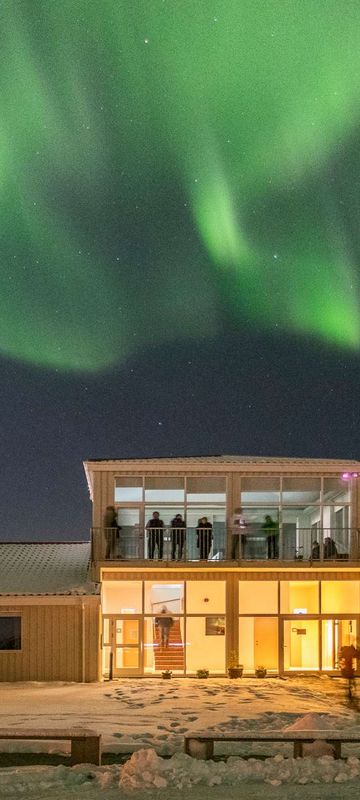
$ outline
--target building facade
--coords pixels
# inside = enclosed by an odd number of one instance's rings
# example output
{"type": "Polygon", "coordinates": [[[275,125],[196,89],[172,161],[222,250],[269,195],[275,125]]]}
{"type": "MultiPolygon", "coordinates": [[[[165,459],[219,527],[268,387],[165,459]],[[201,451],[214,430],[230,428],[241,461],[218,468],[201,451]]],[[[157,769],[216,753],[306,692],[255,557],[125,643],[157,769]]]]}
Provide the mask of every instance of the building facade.
{"type": "Polygon", "coordinates": [[[91,542],[0,544],[0,681],[91,681],[160,675],[167,668],[177,676],[191,676],[204,667],[214,676],[224,676],[231,661],[243,664],[245,674],[252,675],[260,665],[273,675],[319,672],[336,673],[340,647],[360,641],[360,462],[220,456],[203,458],[87,461],[84,465],[93,509],[91,542]]]}
{"type": "Polygon", "coordinates": [[[260,664],[271,674],[285,674],[317,672],[336,673],[340,646],[358,641],[360,619],[359,462],[222,456],[204,458],[88,461],[84,464],[93,506],[92,549],[92,578],[101,585],[102,632],[100,658],[100,677],[155,676],[170,668],[174,675],[192,675],[205,666],[212,675],[225,675],[230,656],[234,656],[250,676],[260,664]],[[172,621],[166,647],[161,640],[161,614],[172,621]]]}

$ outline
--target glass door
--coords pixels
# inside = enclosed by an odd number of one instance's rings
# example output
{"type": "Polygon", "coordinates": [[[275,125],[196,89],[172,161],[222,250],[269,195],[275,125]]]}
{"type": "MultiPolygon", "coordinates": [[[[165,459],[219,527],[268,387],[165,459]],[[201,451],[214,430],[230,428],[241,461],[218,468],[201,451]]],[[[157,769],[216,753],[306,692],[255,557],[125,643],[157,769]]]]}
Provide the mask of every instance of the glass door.
{"type": "Polygon", "coordinates": [[[352,645],[357,648],[357,620],[353,619],[322,619],[322,669],[328,671],[334,671],[338,669],[339,654],[341,647],[352,645]]]}
{"type": "Polygon", "coordinates": [[[316,671],[320,669],[319,658],[319,621],[316,619],[292,618],[293,619],[283,620],[283,649],[284,671],[316,671]]]}
{"type": "Polygon", "coordinates": [[[142,670],[141,657],[142,650],[141,629],[141,617],[112,615],[104,618],[103,623],[103,643],[106,672],[110,678],[115,678],[123,676],[136,676],[140,675],[142,670]]]}

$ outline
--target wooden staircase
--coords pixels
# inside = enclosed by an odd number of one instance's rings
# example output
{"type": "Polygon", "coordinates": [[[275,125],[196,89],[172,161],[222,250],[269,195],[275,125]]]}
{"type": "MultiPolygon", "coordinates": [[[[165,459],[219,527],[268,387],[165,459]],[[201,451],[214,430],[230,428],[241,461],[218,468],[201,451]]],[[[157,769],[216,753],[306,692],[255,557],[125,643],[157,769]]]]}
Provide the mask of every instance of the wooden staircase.
{"type": "Polygon", "coordinates": [[[161,647],[160,632],[159,627],[154,625],[153,632],[155,671],[161,671],[166,670],[179,671],[183,672],[185,667],[184,654],[184,647],[181,636],[180,623],[179,619],[174,619],[174,623],[170,629],[169,636],[169,643],[168,647],[161,647]]]}

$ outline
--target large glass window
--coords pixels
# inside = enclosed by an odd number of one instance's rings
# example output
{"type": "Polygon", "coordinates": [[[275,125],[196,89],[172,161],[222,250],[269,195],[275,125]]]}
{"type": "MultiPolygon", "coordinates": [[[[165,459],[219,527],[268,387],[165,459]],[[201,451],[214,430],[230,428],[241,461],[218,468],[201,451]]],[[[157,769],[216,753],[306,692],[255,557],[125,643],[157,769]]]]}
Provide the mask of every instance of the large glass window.
{"type": "Polygon", "coordinates": [[[262,666],[269,670],[278,671],[278,617],[239,617],[239,663],[243,664],[245,670],[254,671],[257,667],[262,666]]]}
{"type": "Polygon", "coordinates": [[[279,511],[278,507],[271,507],[243,507],[243,517],[246,524],[241,540],[242,549],[244,558],[249,559],[259,560],[278,557],[279,553],[279,511]]]}
{"type": "Polygon", "coordinates": [[[349,502],[350,498],[350,489],[351,481],[345,480],[340,476],[336,476],[331,478],[324,478],[324,489],[323,496],[324,502],[333,503],[337,503],[337,504],[349,502]]]}
{"type": "Polygon", "coordinates": [[[143,477],[125,476],[120,476],[115,479],[115,502],[141,502],[143,498],[143,477]]]}
{"type": "Polygon", "coordinates": [[[187,581],[186,586],[186,606],[187,614],[193,614],[216,613],[220,614],[225,613],[225,589],[226,585],[225,581],[187,581]]]}
{"type": "Polygon", "coordinates": [[[239,580],[239,610],[240,614],[267,614],[278,613],[278,581],[243,581],[239,580]]]}
{"type": "Polygon", "coordinates": [[[103,581],[102,586],[102,609],[104,614],[140,614],[142,611],[142,581],[103,581]]]}
{"type": "Polygon", "coordinates": [[[188,506],[187,511],[187,556],[188,560],[196,560],[207,555],[208,560],[223,560],[226,550],[226,510],[225,505],[221,506],[188,506]],[[200,521],[205,518],[211,523],[211,532],[208,536],[209,548],[205,547],[205,554],[201,552],[201,540],[205,541],[206,535],[198,537],[196,529],[200,521]]]}
{"type": "Polygon", "coordinates": [[[181,477],[147,477],[145,480],[145,503],[184,503],[184,479],[181,477]]]}
{"type": "Polygon", "coordinates": [[[17,616],[0,616],[0,650],[21,650],[21,617],[17,616]]]}
{"type": "Polygon", "coordinates": [[[314,506],[310,505],[301,507],[291,506],[283,508],[282,513],[283,545],[283,557],[285,560],[302,559],[310,559],[313,554],[313,546],[315,542],[319,542],[319,536],[318,532],[320,525],[320,506],[314,506]]]}
{"type": "Polygon", "coordinates": [[[197,617],[187,617],[187,632],[186,667],[188,673],[192,673],[201,668],[207,668],[212,673],[225,673],[225,618],[220,619],[216,617],[197,616],[197,617]]]}
{"type": "Polygon", "coordinates": [[[276,477],[243,477],[241,483],[241,502],[243,505],[249,503],[259,504],[266,503],[268,504],[279,503],[280,495],[280,478],[276,477]]]}
{"type": "Polygon", "coordinates": [[[183,582],[172,583],[165,581],[147,582],[145,584],[145,613],[157,615],[164,607],[170,613],[183,613],[184,605],[184,586],[183,582]]]}
{"type": "Polygon", "coordinates": [[[113,557],[122,559],[144,558],[144,532],[140,526],[140,509],[131,507],[130,508],[120,507],[117,510],[117,515],[118,523],[121,529],[117,533],[111,532],[113,547],[113,557]]]}
{"type": "Polygon", "coordinates": [[[282,479],[282,500],[284,504],[307,505],[321,502],[320,501],[321,479],[316,477],[291,477],[282,479]]]}
{"type": "Polygon", "coordinates": [[[281,614],[314,614],[319,613],[319,585],[318,581],[280,581],[281,614]]]}
{"type": "Polygon", "coordinates": [[[206,476],[203,477],[192,477],[187,478],[187,503],[226,503],[226,477],[206,476]]]}
{"type": "Polygon", "coordinates": [[[170,670],[175,674],[183,674],[185,669],[185,648],[184,625],[184,618],[169,614],[165,615],[158,614],[158,616],[145,618],[144,623],[144,670],[145,674],[153,674],[161,671],[170,670]]]}
{"type": "Polygon", "coordinates": [[[345,614],[349,614],[360,613],[360,581],[321,581],[321,610],[323,614],[330,613],[336,614],[340,613],[345,614]]]}

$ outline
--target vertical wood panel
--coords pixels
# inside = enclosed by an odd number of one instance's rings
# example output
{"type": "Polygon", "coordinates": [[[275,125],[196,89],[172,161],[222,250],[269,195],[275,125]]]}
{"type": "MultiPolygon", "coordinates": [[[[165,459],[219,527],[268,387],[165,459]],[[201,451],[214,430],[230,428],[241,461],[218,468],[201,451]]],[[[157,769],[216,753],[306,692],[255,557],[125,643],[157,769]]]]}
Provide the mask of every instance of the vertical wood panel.
{"type": "MultiPolygon", "coordinates": [[[[42,605],[1,607],[1,613],[9,612],[22,617],[22,650],[18,652],[0,652],[0,681],[25,681],[29,680],[46,681],[58,680],[73,681],[82,681],[81,667],[82,629],[80,604],[46,606],[42,605]]],[[[86,634],[86,680],[98,680],[98,641],[99,626],[98,622],[99,608],[96,603],[85,604],[87,623],[85,630],[86,634]]]]}

